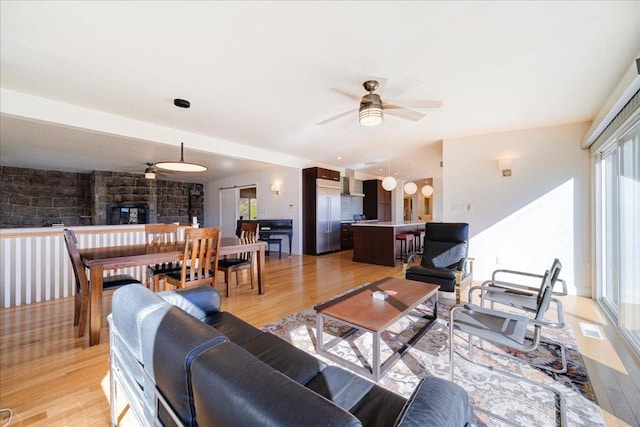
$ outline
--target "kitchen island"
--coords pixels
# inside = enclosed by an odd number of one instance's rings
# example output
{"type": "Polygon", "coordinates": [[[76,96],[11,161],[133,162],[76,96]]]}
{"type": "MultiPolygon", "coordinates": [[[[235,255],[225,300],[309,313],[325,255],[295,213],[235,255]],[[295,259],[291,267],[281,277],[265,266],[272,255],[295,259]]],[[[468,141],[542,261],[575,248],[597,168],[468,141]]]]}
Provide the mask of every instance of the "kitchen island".
{"type": "Polygon", "coordinates": [[[396,247],[395,235],[404,232],[409,233],[418,230],[424,230],[425,226],[425,221],[416,221],[384,222],[355,222],[352,224],[353,232],[353,261],[389,266],[395,266],[403,261],[395,258],[400,248],[396,247]]]}

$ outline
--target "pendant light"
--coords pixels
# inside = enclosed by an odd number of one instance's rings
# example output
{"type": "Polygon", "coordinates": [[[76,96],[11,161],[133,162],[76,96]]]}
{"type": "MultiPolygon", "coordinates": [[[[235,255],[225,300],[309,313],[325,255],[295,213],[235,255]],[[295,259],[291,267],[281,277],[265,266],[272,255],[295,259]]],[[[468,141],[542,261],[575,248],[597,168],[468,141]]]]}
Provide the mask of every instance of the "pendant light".
{"type": "Polygon", "coordinates": [[[390,171],[390,159],[388,162],[388,176],[383,179],[382,182],[382,187],[387,191],[391,191],[395,189],[397,185],[397,182],[395,178],[391,176],[390,171]]]}
{"type": "MultiPolygon", "coordinates": [[[[167,170],[179,172],[203,172],[207,170],[205,166],[198,164],[187,162],[184,161],[184,144],[185,143],[181,142],[181,150],[180,161],[168,161],[156,162],[155,165],[157,168],[167,170]]],[[[174,105],[180,108],[190,108],[190,102],[186,100],[180,99],[174,99],[174,105]]]]}
{"type": "Polygon", "coordinates": [[[155,166],[160,169],[179,172],[204,172],[208,168],[202,165],[188,162],[184,162],[184,143],[181,143],[181,154],[180,161],[163,161],[155,163],[155,166]]]}
{"type": "Polygon", "coordinates": [[[417,190],[417,185],[413,182],[407,182],[404,187],[404,190],[406,194],[413,195],[417,190]]]}
{"type": "Polygon", "coordinates": [[[432,186],[428,184],[426,184],[426,185],[422,187],[421,192],[422,193],[424,197],[430,197],[433,193],[434,191],[432,186]]]}

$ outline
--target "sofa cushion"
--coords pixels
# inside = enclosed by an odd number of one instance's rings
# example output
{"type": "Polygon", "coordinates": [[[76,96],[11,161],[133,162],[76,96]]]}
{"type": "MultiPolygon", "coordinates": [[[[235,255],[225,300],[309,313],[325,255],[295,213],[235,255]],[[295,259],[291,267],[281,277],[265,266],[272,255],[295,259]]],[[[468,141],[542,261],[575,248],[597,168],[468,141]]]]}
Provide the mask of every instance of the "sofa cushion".
{"type": "MultiPolygon", "coordinates": [[[[219,332],[178,308],[172,306],[163,316],[149,316],[142,325],[144,331],[143,342],[145,348],[154,349],[144,356],[148,369],[151,364],[156,385],[185,426],[196,425],[196,415],[193,404],[193,397],[191,385],[191,364],[199,353],[229,340],[219,332]]],[[[173,424],[164,412],[160,412],[160,418],[166,424],[173,424]]]]}
{"type": "Polygon", "coordinates": [[[339,406],[347,410],[355,416],[366,426],[392,426],[408,400],[396,394],[341,368],[330,366],[323,370],[306,384],[308,388],[330,400],[339,406]]]}
{"type": "Polygon", "coordinates": [[[455,289],[455,272],[442,269],[426,268],[419,265],[417,266],[413,266],[407,269],[405,277],[406,279],[435,284],[440,286],[440,291],[449,292],[453,292],[455,289]]]}
{"type": "Polygon", "coordinates": [[[205,317],[204,322],[215,328],[227,337],[232,342],[238,344],[242,344],[262,334],[264,332],[259,329],[242,320],[230,313],[226,312],[218,312],[205,317]]]}
{"type": "Polygon", "coordinates": [[[235,427],[252,426],[361,426],[360,422],[353,415],[270,367],[234,343],[228,342],[213,347],[198,355],[191,366],[191,378],[193,385],[194,403],[197,414],[199,427],[231,425],[235,427]]]}
{"type": "Polygon", "coordinates": [[[264,332],[254,338],[241,344],[242,347],[268,365],[299,383],[304,384],[317,374],[317,373],[326,366],[318,359],[276,336],[270,333],[264,332]]]}
{"type": "Polygon", "coordinates": [[[396,425],[400,427],[421,427],[425,426],[454,427],[475,425],[475,416],[473,412],[473,408],[469,403],[468,395],[462,387],[452,382],[432,376],[422,380],[415,389],[398,419],[396,425]]]}

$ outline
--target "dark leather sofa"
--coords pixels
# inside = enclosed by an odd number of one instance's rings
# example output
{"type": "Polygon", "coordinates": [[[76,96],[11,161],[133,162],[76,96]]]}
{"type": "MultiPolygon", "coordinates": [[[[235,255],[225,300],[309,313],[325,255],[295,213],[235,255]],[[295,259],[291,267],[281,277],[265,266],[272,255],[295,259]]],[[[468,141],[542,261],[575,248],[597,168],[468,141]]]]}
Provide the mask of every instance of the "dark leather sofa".
{"type": "Polygon", "coordinates": [[[260,330],[229,313],[220,311],[220,297],[217,291],[207,286],[157,294],[140,285],[129,285],[115,291],[112,302],[113,311],[109,317],[112,421],[115,425],[121,414],[117,411],[123,406],[118,401],[122,395],[141,425],[225,426],[459,426],[472,425],[475,420],[466,392],[454,383],[434,377],[424,378],[408,400],[344,369],[326,365],[316,358],[274,335],[260,330]]]}

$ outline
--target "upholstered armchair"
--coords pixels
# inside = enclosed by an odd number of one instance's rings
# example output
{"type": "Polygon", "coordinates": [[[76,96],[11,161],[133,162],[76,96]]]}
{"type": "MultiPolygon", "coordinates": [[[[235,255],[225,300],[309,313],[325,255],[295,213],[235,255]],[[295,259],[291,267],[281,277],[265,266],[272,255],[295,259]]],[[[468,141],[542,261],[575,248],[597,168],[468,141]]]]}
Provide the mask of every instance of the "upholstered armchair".
{"type": "Polygon", "coordinates": [[[468,243],[469,225],[465,223],[426,223],[424,243],[422,252],[414,252],[408,255],[403,266],[403,271],[406,279],[440,285],[440,291],[449,292],[455,292],[456,304],[460,304],[460,289],[472,283],[473,259],[468,257],[468,243]],[[421,257],[420,264],[411,266],[412,262],[417,256],[421,257]]]}

